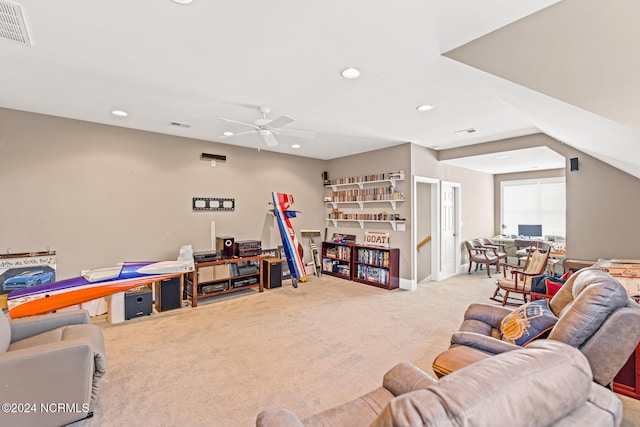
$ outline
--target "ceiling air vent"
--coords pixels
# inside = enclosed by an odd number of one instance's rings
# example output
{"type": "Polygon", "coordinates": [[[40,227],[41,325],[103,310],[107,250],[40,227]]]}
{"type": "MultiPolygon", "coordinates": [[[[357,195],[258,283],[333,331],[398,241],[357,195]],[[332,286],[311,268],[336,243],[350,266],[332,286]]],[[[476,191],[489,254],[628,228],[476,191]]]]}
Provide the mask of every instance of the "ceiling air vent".
{"type": "Polygon", "coordinates": [[[11,41],[28,46],[32,46],[27,30],[21,6],[17,4],[6,1],[0,0],[0,39],[11,41]]]}
{"type": "Polygon", "coordinates": [[[170,125],[172,126],[179,127],[190,128],[191,126],[190,124],[179,122],[171,122],[170,125]]]}

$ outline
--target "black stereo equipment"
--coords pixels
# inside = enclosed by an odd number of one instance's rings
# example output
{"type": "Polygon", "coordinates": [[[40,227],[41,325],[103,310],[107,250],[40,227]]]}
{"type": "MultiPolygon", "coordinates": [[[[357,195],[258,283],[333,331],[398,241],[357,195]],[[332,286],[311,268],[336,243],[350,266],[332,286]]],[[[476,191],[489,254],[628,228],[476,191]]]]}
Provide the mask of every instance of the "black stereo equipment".
{"type": "Polygon", "coordinates": [[[233,288],[237,288],[245,286],[253,285],[258,283],[258,278],[256,277],[248,277],[246,278],[238,279],[233,281],[232,284],[233,288]]]}
{"type": "Polygon", "coordinates": [[[156,300],[155,302],[156,310],[160,311],[164,311],[181,308],[180,277],[174,277],[160,281],[156,286],[156,300]]]}
{"type": "Polygon", "coordinates": [[[223,236],[221,237],[216,237],[216,251],[222,254],[223,257],[234,257],[234,238],[227,236],[223,236]]]}
{"type": "Polygon", "coordinates": [[[228,282],[220,282],[222,283],[209,284],[200,286],[200,290],[199,295],[212,293],[215,292],[223,291],[228,289],[228,282]]]}
{"type": "Polygon", "coordinates": [[[150,286],[142,286],[125,292],[124,298],[125,300],[125,320],[129,320],[133,318],[140,317],[146,315],[150,315],[152,310],[152,292],[150,286]]]}
{"type": "Polygon", "coordinates": [[[253,240],[245,240],[243,241],[238,241],[234,243],[235,249],[235,255],[239,257],[243,257],[256,256],[261,254],[261,241],[253,240]]]}
{"type": "Polygon", "coordinates": [[[200,263],[212,261],[217,260],[221,258],[221,254],[218,253],[214,251],[203,251],[201,252],[194,252],[194,262],[196,263],[200,263]]]}
{"type": "Polygon", "coordinates": [[[263,260],[262,272],[263,282],[264,287],[268,289],[274,288],[282,286],[282,263],[281,259],[277,258],[269,258],[263,260]]]}
{"type": "Polygon", "coordinates": [[[238,274],[236,275],[241,276],[246,275],[255,274],[259,272],[259,265],[248,264],[246,265],[239,265],[238,268],[238,274]]]}

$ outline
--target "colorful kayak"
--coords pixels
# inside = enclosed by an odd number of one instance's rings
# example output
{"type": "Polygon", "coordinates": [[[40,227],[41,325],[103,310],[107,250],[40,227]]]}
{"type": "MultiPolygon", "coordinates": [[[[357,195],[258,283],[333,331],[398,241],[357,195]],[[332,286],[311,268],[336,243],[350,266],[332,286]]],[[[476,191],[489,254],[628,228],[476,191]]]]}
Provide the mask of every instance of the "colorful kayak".
{"type": "Polygon", "coordinates": [[[281,193],[273,192],[272,195],[274,207],[274,213],[276,217],[282,240],[284,249],[292,279],[293,286],[297,288],[297,281],[305,282],[307,278],[305,266],[302,257],[302,246],[299,242],[289,219],[296,216],[297,211],[287,210],[294,202],[293,196],[281,193]]]}
{"type": "Polygon", "coordinates": [[[8,311],[10,318],[17,318],[42,314],[110,295],[143,285],[180,275],[194,270],[193,254],[190,247],[182,247],[178,261],[146,262],[127,262],[115,267],[85,271],[81,277],[73,278],[12,291],[7,297],[8,311]]]}

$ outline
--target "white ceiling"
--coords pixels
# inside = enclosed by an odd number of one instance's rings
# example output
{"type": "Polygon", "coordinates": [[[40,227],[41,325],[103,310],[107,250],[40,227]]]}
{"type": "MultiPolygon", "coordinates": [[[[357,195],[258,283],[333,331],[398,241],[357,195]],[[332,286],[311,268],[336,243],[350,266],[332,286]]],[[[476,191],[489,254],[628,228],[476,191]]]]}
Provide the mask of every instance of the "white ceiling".
{"type": "MultiPolygon", "coordinates": [[[[515,83],[487,71],[481,64],[470,66],[442,54],[461,47],[473,46],[473,41],[483,42],[478,49],[495,49],[481,37],[524,24],[544,12],[558,10],[557,0],[464,1],[460,0],[408,0],[394,3],[368,0],[307,2],[303,1],[197,0],[186,6],[167,0],[53,1],[21,0],[11,2],[21,5],[32,42],[31,48],[0,38],[0,106],[9,108],[322,159],[329,159],[409,142],[438,150],[541,132],[593,154],[599,151],[588,144],[598,136],[619,132],[626,136],[615,141],[624,146],[638,138],[638,130],[515,83]],[[278,135],[279,146],[268,148],[257,134],[222,138],[223,130],[239,132],[247,128],[220,121],[221,116],[249,123],[258,118],[257,106],[270,106],[272,119],[284,114],[296,120],[287,127],[316,131],[316,137],[308,140],[278,135]],[[352,65],[363,72],[357,80],[341,78],[341,69],[352,65]],[[130,115],[124,119],[109,114],[112,109],[126,110],[130,115]],[[416,105],[433,104],[431,112],[417,112],[416,105]],[[478,132],[460,136],[454,132],[474,127],[478,132]],[[587,118],[590,125],[573,129],[587,118]],[[190,127],[172,126],[172,122],[187,123],[190,127]],[[301,148],[290,148],[296,142],[301,148]]],[[[640,177],[636,161],[622,168],[640,177]]],[[[614,164],[620,159],[611,153],[599,157],[614,164]]]]}
{"type": "Polygon", "coordinates": [[[492,174],[501,174],[505,173],[535,171],[565,168],[565,157],[547,147],[535,147],[524,149],[503,151],[497,153],[478,155],[442,161],[444,163],[492,174]],[[513,168],[515,163],[516,169],[513,168]]]}

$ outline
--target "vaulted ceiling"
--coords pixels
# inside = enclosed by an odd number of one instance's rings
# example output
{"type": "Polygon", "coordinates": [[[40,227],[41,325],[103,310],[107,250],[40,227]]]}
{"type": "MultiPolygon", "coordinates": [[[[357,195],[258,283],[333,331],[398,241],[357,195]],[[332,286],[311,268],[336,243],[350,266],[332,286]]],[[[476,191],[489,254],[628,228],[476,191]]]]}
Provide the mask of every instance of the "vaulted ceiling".
{"type": "Polygon", "coordinates": [[[633,0],[500,1],[408,0],[401,2],[327,0],[322,2],[236,0],[232,1],[196,0],[186,5],[170,0],[111,0],[107,2],[15,0],[0,0],[0,10],[21,12],[29,40],[25,45],[0,34],[0,103],[3,107],[321,159],[329,159],[408,142],[439,150],[541,132],[640,177],[639,60],[637,55],[640,33],[632,21],[640,15],[640,6],[633,0]],[[238,133],[253,129],[221,118],[252,124],[260,117],[257,107],[270,107],[269,119],[285,115],[293,119],[276,138],[279,145],[270,147],[257,133],[223,137],[223,131],[238,133]],[[309,130],[317,134],[309,139],[283,134],[287,128],[309,130]],[[362,74],[356,79],[343,79],[339,71],[356,66],[362,74]],[[113,116],[111,110],[126,110],[128,117],[113,116]],[[432,110],[417,112],[417,105],[431,104],[432,110]]]}

